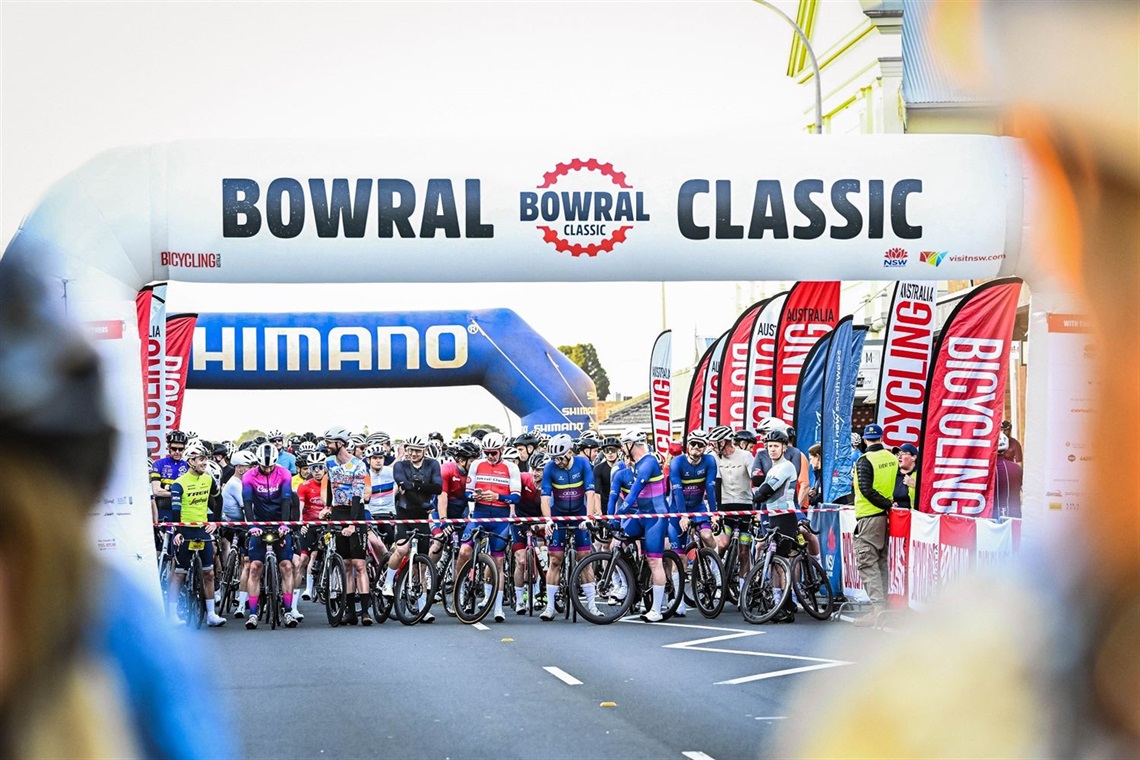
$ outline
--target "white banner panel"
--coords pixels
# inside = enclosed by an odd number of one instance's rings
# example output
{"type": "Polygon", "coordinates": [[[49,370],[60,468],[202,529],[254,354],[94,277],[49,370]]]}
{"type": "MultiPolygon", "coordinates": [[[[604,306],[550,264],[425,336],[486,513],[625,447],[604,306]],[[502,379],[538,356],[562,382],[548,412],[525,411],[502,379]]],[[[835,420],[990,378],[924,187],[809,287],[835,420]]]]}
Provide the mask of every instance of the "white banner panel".
{"type": "Polygon", "coordinates": [[[847,599],[854,602],[870,602],[870,598],[864,588],[859,574],[853,539],[853,534],[856,524],[854,509],[844,509],[839,512],[841,531],[843,586],[843,592],[847,599]]]}
{"type": "Polygon", "coordinates": [[[940,516],[916,511],[911,512],[910,552],[908,574],[908,585],[909,607],[920,610],[927,605],[939,587],[939,538],[940,516]]]}
{"type": "Polygon", "coordinates": [[[998,577],[1006,575],[1014,555],[1014,520],[1007,519],[1001,520],[982,519],[977,521],[976,546],[976,569],[979,574],[998,577]]]}

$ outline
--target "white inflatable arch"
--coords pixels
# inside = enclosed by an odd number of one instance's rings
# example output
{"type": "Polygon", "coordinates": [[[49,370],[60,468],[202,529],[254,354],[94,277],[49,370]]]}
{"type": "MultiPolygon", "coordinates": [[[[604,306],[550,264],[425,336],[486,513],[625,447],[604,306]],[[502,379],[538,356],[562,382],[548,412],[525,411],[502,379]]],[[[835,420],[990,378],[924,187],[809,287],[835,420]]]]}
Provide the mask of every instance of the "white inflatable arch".
{"type": "Polygon", "coordinates": [[[1047,310],[1064,305],[1064,295],[1033,263],[1041,254],[1025,223],[1033,199],[1031,170],[1015,140],[980,136],[813,136],[732,144],[713,135],[684,145],[645,133],[578,145],[549,145],[540,139],[436,143],[190,142],[124,148],[104,153],[59,182],[25,220],[4,255],[51,258],[62,294],[84,319],[126,325],[120,340],[100,342],[111,363],[125,455],[105,500],[105,516],[131,522],[102,548],[141,568],[149,543],[139,353],[135,330],[134,295],[148,281],[275,282],[593,281],[978,279],[1017,274],[1030,283],[1034,293],[1027,443],[1026,520],[1042,505],[1043,449],[1037,444],[1048,357],[1036,329],[1047,310]],[[883,267],[891,249],[907,251],[905,267],[883,267]],[[925,251],[945,252],[937,269],[919,261],[925,251]]]}

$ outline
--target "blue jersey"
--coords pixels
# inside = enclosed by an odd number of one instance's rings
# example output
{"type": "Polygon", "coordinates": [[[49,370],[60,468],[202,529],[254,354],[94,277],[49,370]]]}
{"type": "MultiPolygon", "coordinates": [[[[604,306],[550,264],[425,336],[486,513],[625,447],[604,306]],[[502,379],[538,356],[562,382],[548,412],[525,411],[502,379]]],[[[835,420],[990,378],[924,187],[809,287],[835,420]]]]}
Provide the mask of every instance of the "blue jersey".
{"type": "MultiPolygon", "coordinates": [[[[174,482],[189,470],[189,464],[184,460],[175,460],[168,456],[153,463],[149,479],[153,482],[157,481],[162,489],[169,490],[174,482]]],[[[155,496],[155,504],[161,520],[173,520],[172,503],[170,497],[155,496]]]]}
{"type": "Polygon", "coordinates": [[[634,470],[624,465],[611,472],[611,490],[607,509],[607,513],[611,515],[625,513],[620,508],[633,485],[635,477],[634,470]]]}
{"type": "Polygon", "coordinates": [[[717,470],[715,459],[711,454],[705,452],[695,465],[687,456],[679,456],[673,459],[670,465],[670,476],[673,508],[677,511],[697,511],[707,499],[707,511],[716,511],[715,485],[717,470]]]}
{"type": "Polygon", "coordinates": [[[655,513],[662,514],[668,511],[666,496],[668,492],[663,472],[655,456],[647,453],[633,466],[634,480],[629,493],[623,501],[622,512],[636,511],[640,513],[655,513]]]}
{"type": "Polygon", "coordinates": [[[574,456],[571,460],[569,469],[563,469],[550,460],[543,470],[542,495],[551,498],[551,514],[569,515],[576,514],[586,515],[586,494],[594,492],[593,468],[585,457],[574,456]]]}
{"type": "Polygon", "coordinates": [[[298,473],[295,455],[287,451],[282,450],[279,454],[277,464],[289,470],[292,475],[297,475],[298,473]]]}

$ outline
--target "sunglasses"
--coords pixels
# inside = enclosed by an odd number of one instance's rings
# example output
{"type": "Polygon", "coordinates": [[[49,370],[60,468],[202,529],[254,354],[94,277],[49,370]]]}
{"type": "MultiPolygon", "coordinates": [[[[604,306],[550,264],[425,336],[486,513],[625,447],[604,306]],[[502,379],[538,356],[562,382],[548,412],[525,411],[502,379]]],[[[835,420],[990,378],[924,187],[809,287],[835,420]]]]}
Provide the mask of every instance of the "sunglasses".
{"type": "Polygon", "coordinates": [[[184,451],[185,447],[170,447],[170,452],[180,452],[184,451]]]}

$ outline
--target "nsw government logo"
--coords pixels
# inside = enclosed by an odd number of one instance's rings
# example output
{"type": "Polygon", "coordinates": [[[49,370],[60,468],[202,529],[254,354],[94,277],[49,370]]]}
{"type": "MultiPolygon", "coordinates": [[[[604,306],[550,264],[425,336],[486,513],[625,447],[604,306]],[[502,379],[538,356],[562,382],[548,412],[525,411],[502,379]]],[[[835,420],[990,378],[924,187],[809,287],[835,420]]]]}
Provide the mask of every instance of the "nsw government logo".
{"type": "Polygon", "coordinates": [[[519,202],[520,221],[535,223],[545,242],[552,244],[557,251],[575,256],[595,256],[601,252],[611,253],[615,245],[626,241],[628,234],[636,225],[650,220],[650,215],[645,209],[643,193],[634,189],[623,172],[617,171],[611,163],[602,163],[592,158],[585,160],[575,158],[566,163],[558,163],[553,170],[545,173],[537,191],[520,191],[519,202]]]}
{"type": "Polygon", "coordinates": [[[947,256],[947,251],[942,251],[938,252],[934,251],[922,251],[920,254],[920,262],[929,264],[931,266],[938,267],[947,256]]]}
{"type": "Polygon", "coordinates": [[[890,268],[905,267],[908,260],[908,255],[907,251],[901,248],[892,248],[887,250],[884,256],[883,266],[890,268]]]}

